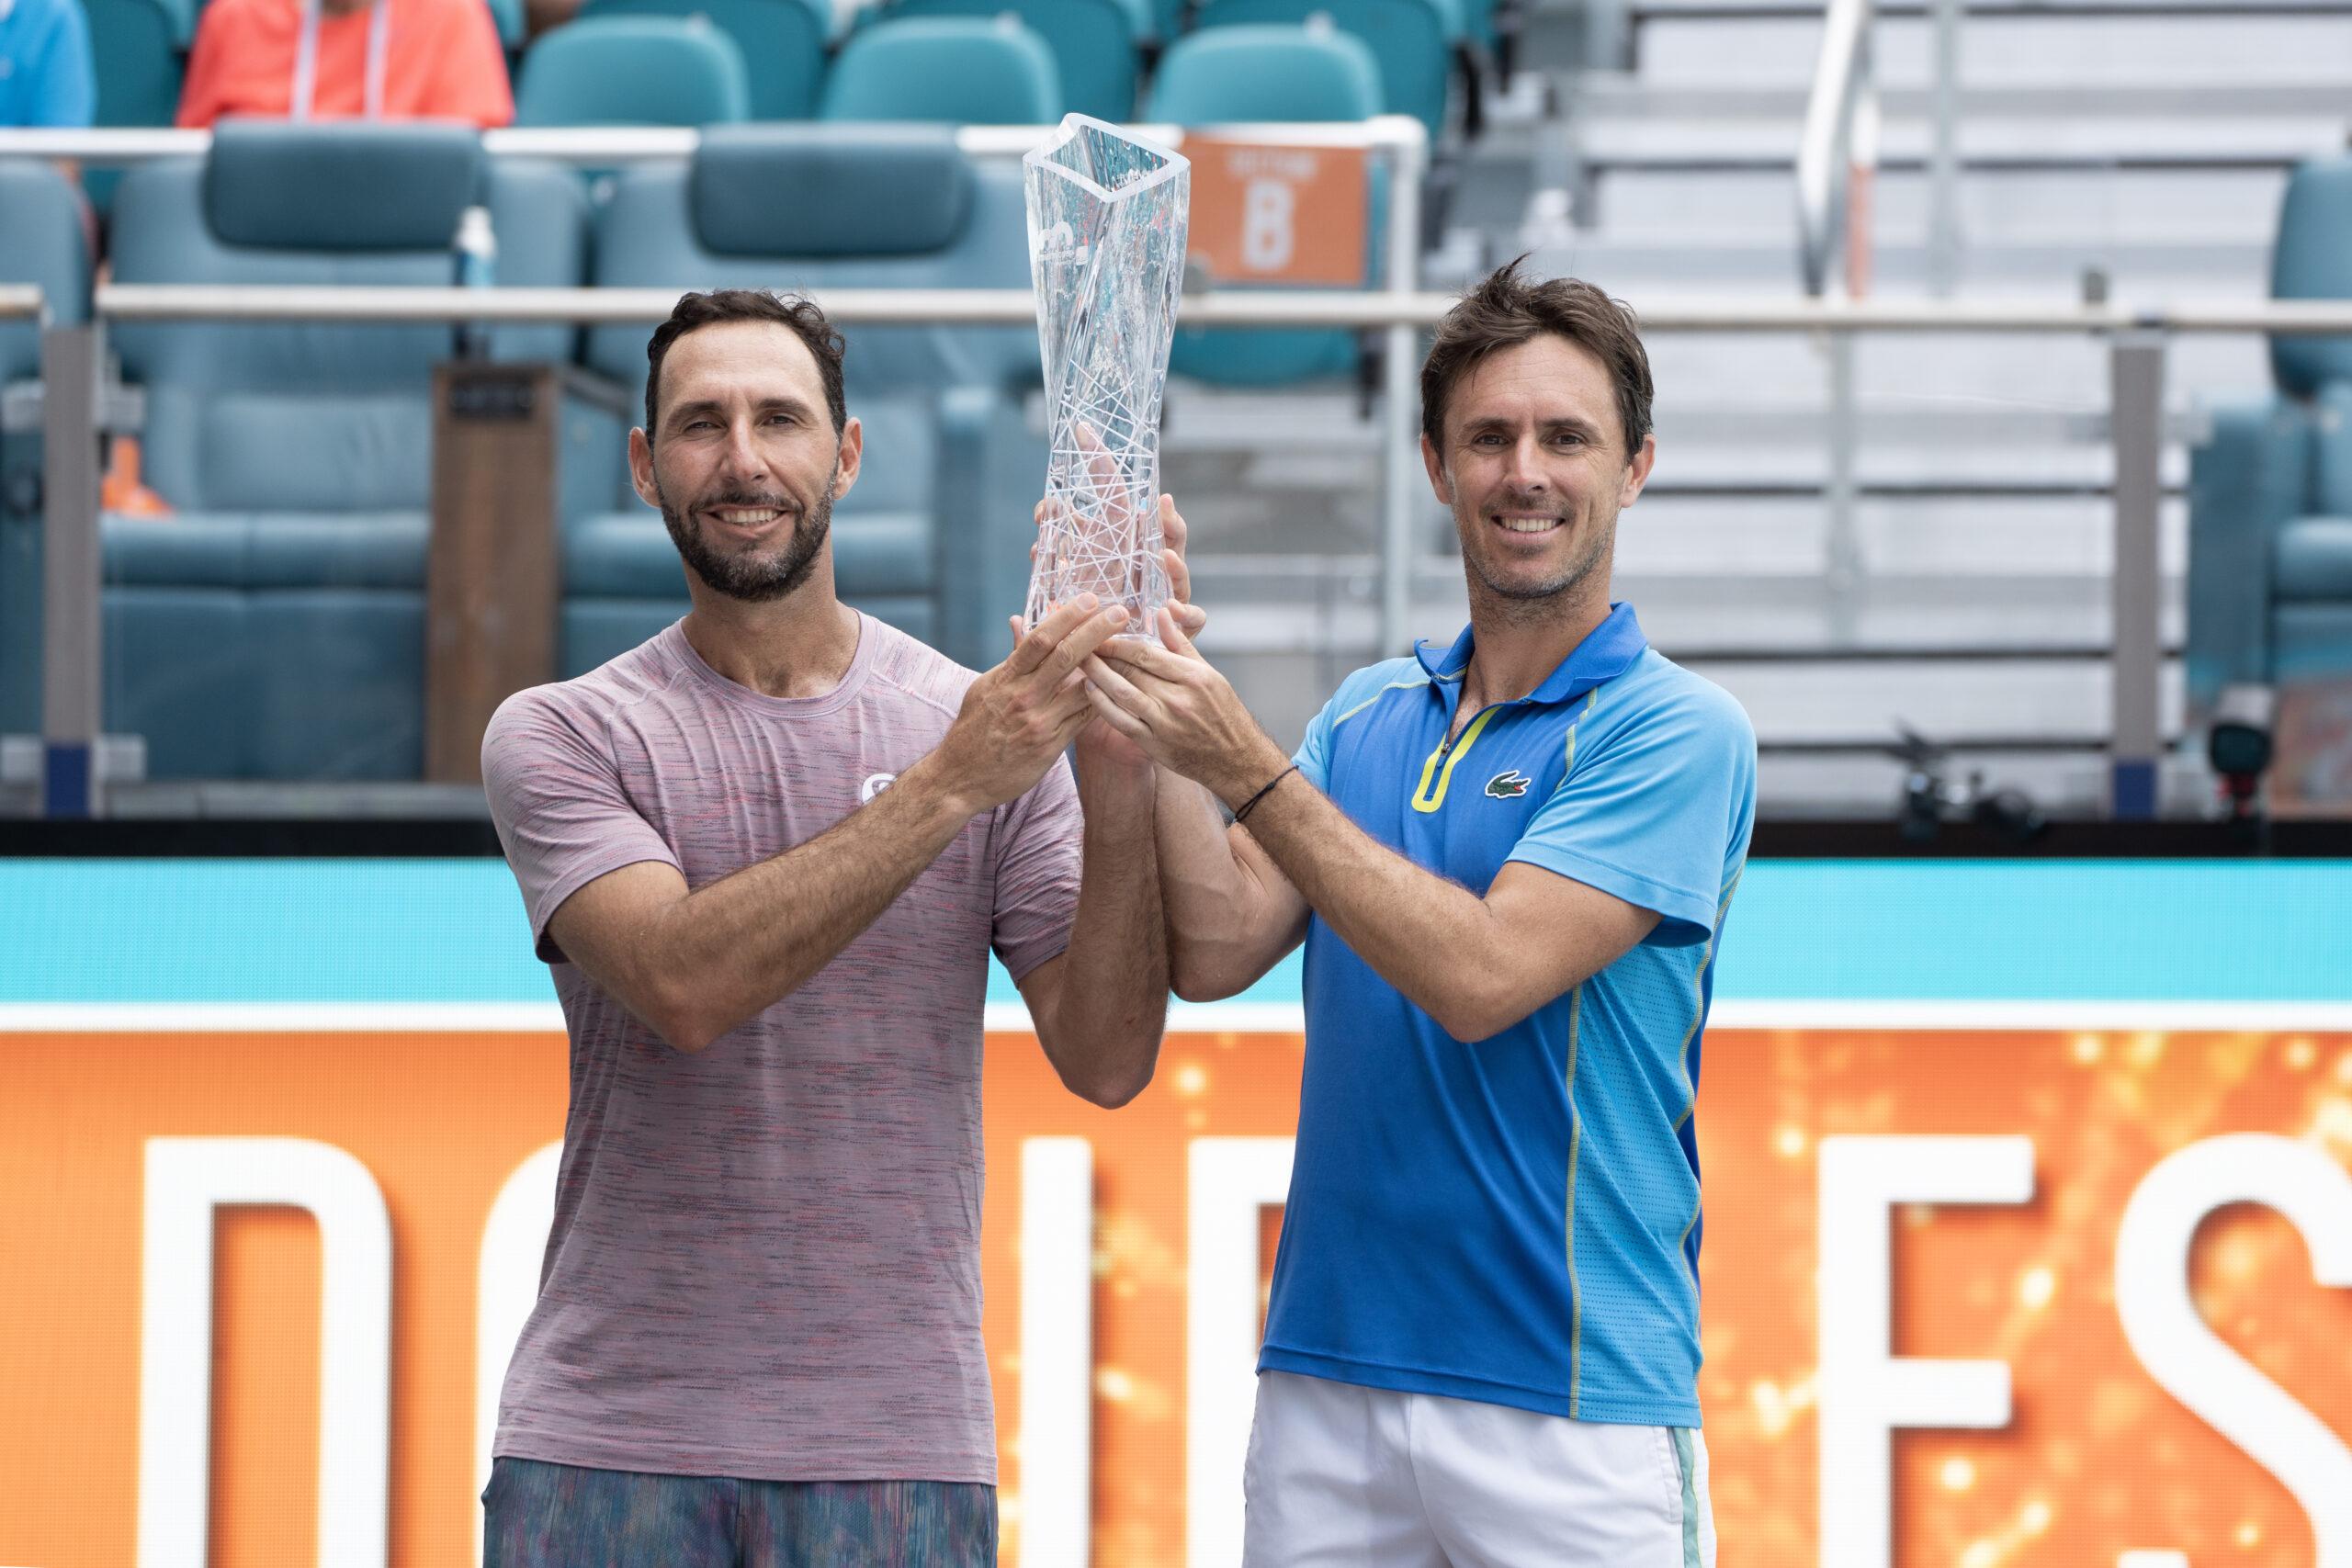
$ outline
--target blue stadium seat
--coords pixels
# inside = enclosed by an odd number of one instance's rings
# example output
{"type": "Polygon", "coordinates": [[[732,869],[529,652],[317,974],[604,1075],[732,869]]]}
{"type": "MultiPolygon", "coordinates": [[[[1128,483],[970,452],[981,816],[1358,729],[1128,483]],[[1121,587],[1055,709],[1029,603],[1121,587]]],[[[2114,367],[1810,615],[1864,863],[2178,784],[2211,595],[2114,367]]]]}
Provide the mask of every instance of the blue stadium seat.
{"type": "MultiPolygon", "coordinates": [[[[1295,122],[1361,120],[1379,111],[1378,65],[1362,40],[1329,27],[1268,25],[1227,26],[1192,33],[1170,46],[1158,66],[1148,118],[1193,126],[1241,121],[1295,122]]],[[[1348,331],[1214,331],[1180,328],[1171,349],[1172,372],[1217,384],[1267,386],[1350,373],[1357,363],[1357,338],[1348,331]]],[[[1382,180],[1377,178],[1367,202],[1367,282],[1378,269],[1382,180]]]]}
{"type": "Polygon", "coordinates": [[[832,17],[829,0],[586,0],[578,14],[579,20],[620,16],[703,17],[736,40],[748,73],[750,118],[756,120],[805,119],[815,115],[824,76],[832,17]]]}
{"type": "MultiPolygon", "coordinates": [[[[430,466],[429,367],[451,351],[446,325],[127,323],[111,334],[127,378],[146,386],[145,479],[179,511],[172,518],[105,518],[107,728],[146,735],[153,776],[285,779],[415,777],[421,770],[425,555],[430,466]]],[[[125,283],[445,285],[454,275],[451,240],[462,208],[483,200],[493,214],[502,286],[566,286],[584,277],[585,201],[576,176],[559,166],[510,162],[486,168],[470,129],[438,125],[242,123],[218,127],[209,159],[160,161],[130,170],[119,189],[111,248],[115,278],[125,283]]],[[[491,351],[502,359],[568,360],[575,334],[567,327],[496,328],[491,351]]],[[[617,424],[566,408],[566,458],[609,457],[617,424]]]]}
{"type": "MultiPolygon", "coordinates": [[[[41,512],[41,433],[0,431],[0,732],[38,732],[40,719],[41,512]]],[[[90,273],[81,218],[70,186],[46,162],[0,160],[0,282],[40,285],[53,322],[77,324],[87,318],[90,273]]],[[[0,323],[0,385],[34,379],[41,374],[39,327],[31,321],[0,323]]]]}
{"type": "MultiPolygon", "coordinates": [[[[598,223],[595,272],[600,286],[669,288],[1025,288],[1029,281],[1024,200],[1018,165],[967,162],[948,128],[916,124],[748,125],[708,131],[691,167],[643,165],[623,175],[598,223]]],[[[832,525],[837,587],[845,600],[975,666],[993,662],[1010,643],[1002,617],[1020,609],[1046,458],[1043,439],[1026,430],[1019,398],[1041,375],[1034,328],[847,327],[848,408],[866,425],[865,467],[832,525]]],[[[564,673],[582,673],[642,641],[686,610],[684,573],[655,511],[624,493],[614,513],[572,527],[565,544],[564,673]]],[[[590,366],[629,385],[641,404],[648,325],[594,329],[587,341],[590,366]]]]}
{"type": "MultiPolygon", "coordinates": [[[[2278,337],[2271,344],[2278,391],[2213,408],[2211,439],[2191,452],[2187,686],[2190,714],[2201,717],[2227,683],[2352,680],[2352,338],[2278,337]]],[[[2272,293],[2279,299],[2352,299],[2352,156],[2307,162],[2293,172],[2286,189],[2274,254],[2272,293]]]]}
{"type": "Polygon", "coordinates": [[[826,81],[820,118],[830,120],[1045,125],[1059,122],[1063,110],[1058,70],[1052,49],[1040,35],[1011,14],[996,17],[926,17],[880,21],[854,33],[843,47],[826,81]]]}
{"type": "Polygon", "coordinates": [[[1269,25],[1223,27],[1190,34],[1170,46],[1157,67],[1148,119],[1194,126],[1254,121],[1309,122],[1361,120],[1381,112],[1380,64],[1362,39],[1331,28],[1269,25]]]}
{"type": "MultiPolygon", "coordinates": [[[[1376,59],[1381,78],[1381,111],[1412,115],[1421,119],[1433,144],[1444,125],[1453,40],[1462,33],[1458,12],[1444,0],[1208,0],[1197,15],[1201,29],[1251,24],[1304,24],[1317,14],[1328,16],[1337,29],[1363,39],[1376,59]]],[[[1269,115],[1255,118],[1282,118],[1287,116],[1269,115]]]]}
{"type": "Polygon", "coordinates": [[[699,17],[607,16],[571,22],[543,36],[526,56],[517,89],[515,123],[520,126],[695,125],[739,122],[749,118],[748,72],[740,48],[730,36],[699,17]]]}
{"type": "Polygon", "coordinates": [[[1063,108],[1114,122],[1125,121],[1134,115],[1139,63],[1136,40],[1148,24],[1142,8],[1127,0],[892,0],[885,15],[892,18],[947,16],[992,17],[1010,12],[1042,37],[1055,55],[1063,108]]]}
{"type": "Polygon", "coordinates": [[[487,0],[502,45],[511,57],[523,50],[527,40],[527,22],[523,0],[487,0]]]}

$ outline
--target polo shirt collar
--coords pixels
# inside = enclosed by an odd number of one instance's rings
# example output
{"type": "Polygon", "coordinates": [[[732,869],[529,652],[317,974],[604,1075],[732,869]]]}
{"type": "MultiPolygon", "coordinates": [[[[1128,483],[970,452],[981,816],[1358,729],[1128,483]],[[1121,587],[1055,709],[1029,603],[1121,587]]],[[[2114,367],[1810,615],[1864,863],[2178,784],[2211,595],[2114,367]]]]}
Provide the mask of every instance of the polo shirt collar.
{"type": "MultiPolygon", "coordinates": [[[[1577,697],[1624,672],[1649,647],[1631,604],[1613,601],[1610,614],[1524,701],[1554,705],[1577,697]]],[[[1475,649],[1474,626],[1466,625],[1451,648],[1441,654],[1430,642],[1416,642],[1415,656],[1432,681],[1442,687],[1456,688],[1446,693],[1449,698],[1454,696],[1475,649]]]]}

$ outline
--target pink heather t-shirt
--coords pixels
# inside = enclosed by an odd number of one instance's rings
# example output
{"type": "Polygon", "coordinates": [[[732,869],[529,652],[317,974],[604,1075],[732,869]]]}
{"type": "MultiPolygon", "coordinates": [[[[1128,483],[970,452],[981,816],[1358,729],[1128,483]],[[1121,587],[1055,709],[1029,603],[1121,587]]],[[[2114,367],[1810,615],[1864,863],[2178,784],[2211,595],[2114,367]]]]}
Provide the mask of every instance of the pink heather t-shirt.
{"type": "Polygon", "coordinates": [[[542,1285],[504,1382],[494,1452],[593,1468],[773,1480],[916,1479],[994,1483],[994,1418],[980,1326],[982,1014],[990,947],[1017,978],[1065,950],[1077,898],[1082,820],[1066,761],[1015,802],[976,818],[884,915],[802,987],[695,1055],[676,1052],[564,959],[546,931],[551,914],[585,883],[634,862],[669,863],[695,888],[803,842],[837,823],[941,740],[975,675],[901,633],[861,615],[858,652],[837,690],[808,700],[768,698],[719,676],[675,626],[582,678],[517,694],[498,710],[483,745],[487,795],[544,959],[550,962],[571,1038],[571,1101],[542,1285]]]}

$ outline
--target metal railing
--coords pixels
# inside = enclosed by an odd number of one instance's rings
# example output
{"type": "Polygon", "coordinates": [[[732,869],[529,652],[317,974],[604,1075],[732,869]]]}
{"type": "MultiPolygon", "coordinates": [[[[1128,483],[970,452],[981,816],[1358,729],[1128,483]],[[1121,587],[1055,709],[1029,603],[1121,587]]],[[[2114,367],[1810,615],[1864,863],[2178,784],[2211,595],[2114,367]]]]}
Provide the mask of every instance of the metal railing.
{"type": "MultiPolygon", "coordinates": [[[[2172,333],[2352,333],[2352,301],[2193,302],[2139,309],[2111,305],[1823,298],[1663,301],[1638,312],[1645,332],[1823,334],[1839,344],[1858,333],[2080,333],[2109,341],[2114,456],[2113,716],[2109,751],[2119,815],[2151,813],[2159,750],[2158,523],[2165,345],[2172,333]]],[[[97,411],[106,321],[163,320],[639,322],[667,316],[676,290],[103,285],[94,292],[94,323],[45,333],[49,631],[44,721],[53,784],[78,747],[86,793],[88,752],[97,732],[97,411]]],[[[1263,127],[1272,135],[1385,148],[1395,161],[1385,289],[1361,292],[1232,290],[1184,296],[1178,315],[1185,325],[1238,328],[1348,328],[1385,333],[1380,639],[1385,651],[1401,649],[1408,624],[1419,471],[1415,339],[1453,306],[1453,296],[1418,290],[1418,194],[1423,142],[1419,122],[1402,118],[1354,127],[1263,127]]],[[[1034,321],[1034,298],[1024,289],[819,289],[827,312],[847,324],[1007,325],[1034,321]]],[[[502,132],[484,137],[494,152],[511,150],[599,166],[632,156],[676,157],[692,149],[695,132],[502,132]]],[[[110,145],[118,161],[199,150],[202,132],[0,132],[0,155],[28,151],[103,162],[93,150],[110,145]]],[[[971,128],[962,134],[974,156],[1010,156],[1044,133],[1031,128],[971,128]]],[[[38,314],[39,290],[0,288],[0,314],[38,314]]]]}

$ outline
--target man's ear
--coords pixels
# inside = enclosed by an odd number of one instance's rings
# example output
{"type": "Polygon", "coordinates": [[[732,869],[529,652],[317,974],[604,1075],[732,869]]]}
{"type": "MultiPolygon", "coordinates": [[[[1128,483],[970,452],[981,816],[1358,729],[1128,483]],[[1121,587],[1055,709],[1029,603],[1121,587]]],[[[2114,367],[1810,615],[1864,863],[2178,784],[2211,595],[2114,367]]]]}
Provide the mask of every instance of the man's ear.
{"type": "Polygon", "coordinates": [[[838,501],[847,494],[854,483],[862,466],[862,423],[853,415],[847,421],[837,446],[836,476],[831,493],[831,500],[838,501]]]}
{"type": "Polygon", "coordinates": [[[1642,446],[1629,462],[1619,504],[1620,510],[1632,505],[1641,493],[1653,470],[1657,450],[1655,434],[1645,434],[1642,446]]]}
{"type": "Polygon", "coordinates": [[[633,488],[641,500],[650,505],[660,507],[662,503],[659,490],[648,433],[641,427],[630,430],[628,444],[628,457],[633,488]]]}
{"type": "Polygon", "coordinates": [[[1452,488],[1440,454],[1427,434],[1423,433],[1419,438],[1420,452],[1437,501],[1450,507],[1453,504],[1452,488]]]}

